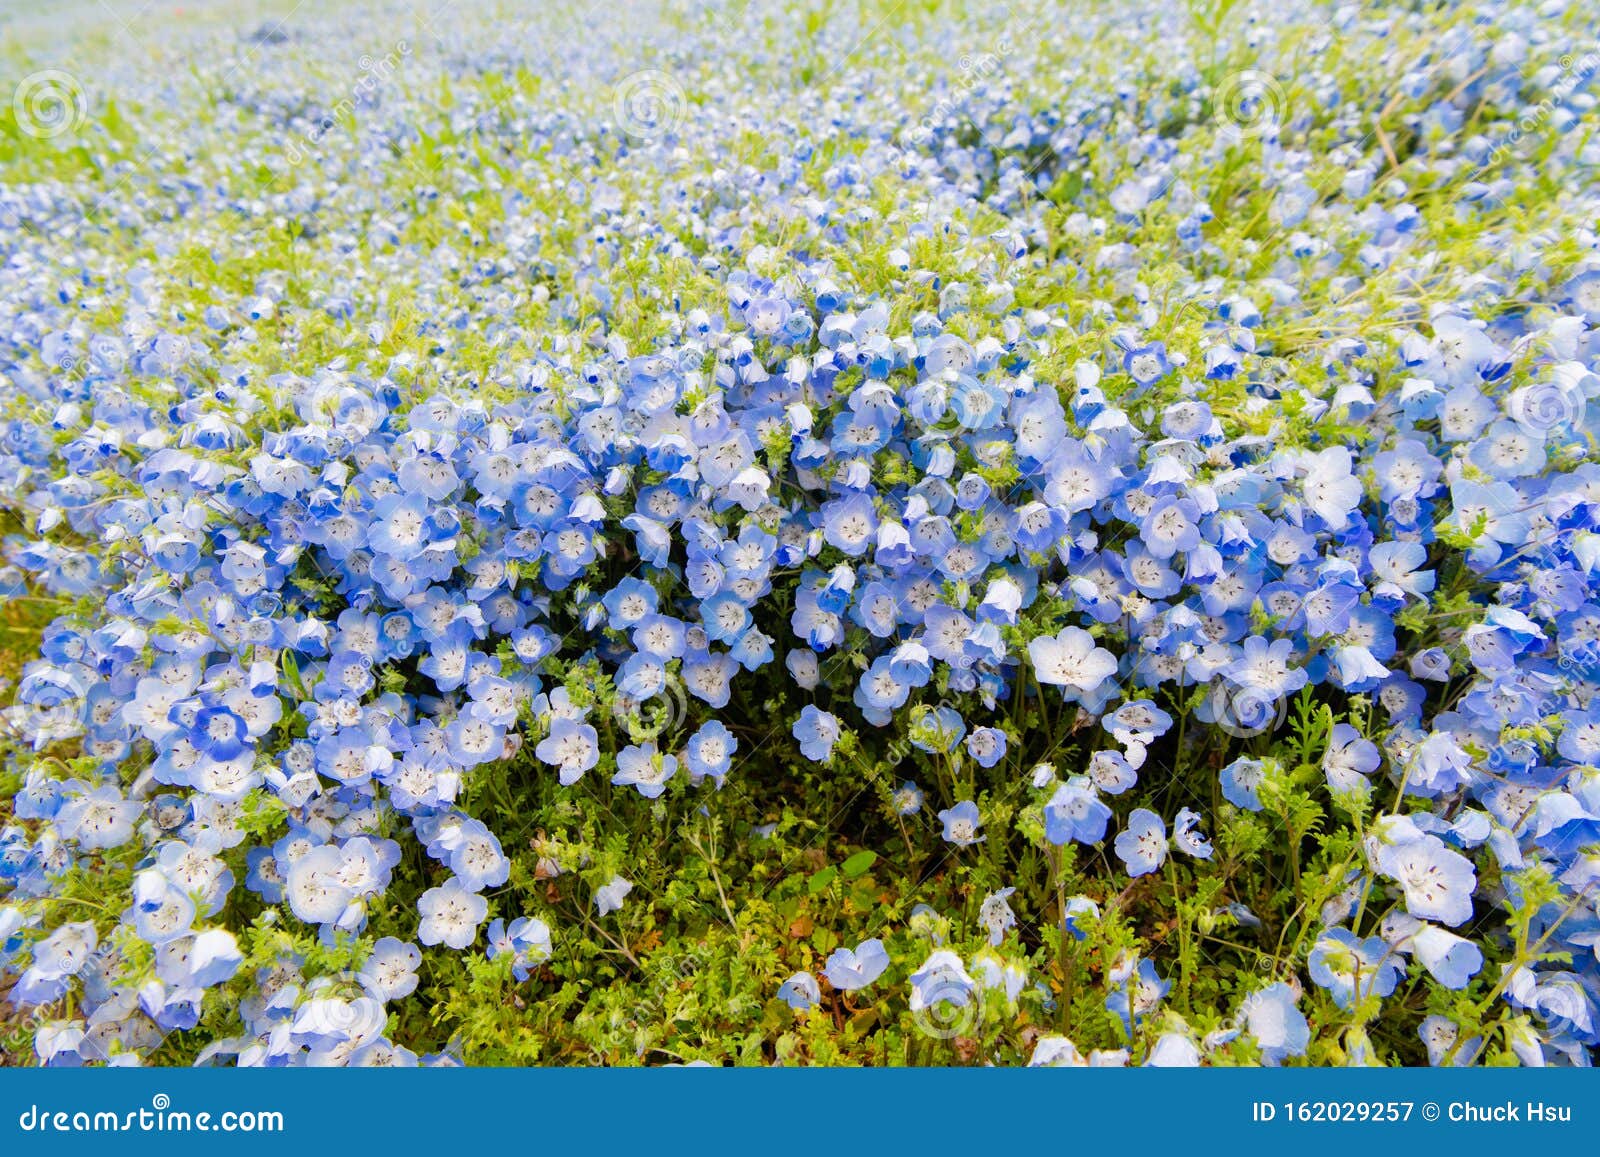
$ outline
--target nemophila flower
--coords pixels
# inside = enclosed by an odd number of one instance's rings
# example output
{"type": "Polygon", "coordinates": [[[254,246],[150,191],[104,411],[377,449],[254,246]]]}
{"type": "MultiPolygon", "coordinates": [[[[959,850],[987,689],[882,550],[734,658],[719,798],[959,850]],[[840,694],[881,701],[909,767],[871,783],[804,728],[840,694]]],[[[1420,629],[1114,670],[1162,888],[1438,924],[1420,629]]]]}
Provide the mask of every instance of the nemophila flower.
{"type": "Polygon", "coordinates": [[[797,972],[782,984],[778,991],[778,997],[796,1011],[805,1011],[816,1005],[821,999],[820,987],[815,977],[809,972],[797,972]]]}
{"type": "Polygon", "coordinates": [[[1149,345],[1130,348],[1124,353],[1123,368],[1135,382],[1142,386],[1151,385],[1170,371],[1171,367],[1167,357],[1166,346],[1162,343],[1156,342],[1149,345]]]}
{"type": "Polygon", "coordinates": [[[611,781],[614,785],[634,787],[646,799],[657,799],[665,789],[665,785],[677,771],[678,761],[674,755],[660,753],[653,742],[639,746],[630,745],[617,754],[618,770],[611,781]]]}
{"type": "Polygon", "coordinates": [[[1175,818],[1172,842],[1177,849],[1197,858],[1210,858],[1213,850],[1211,844],[1198,829],[1203,817],[1189,808],[1182,808],[1175,818]]]}
{"type": "Polygon", "coordinates": [[[522,983],[530,977],[532,968],[549,957],[551,946],[550,929],[543,921],[529,916],[515,919],[508,925],[499,918],[490,923],[487,934],[487,955],[491,960],[506,956],[511,957],[513,977],[522,983]]]}
{"type": "Polygon", "coordinates": [[[1115,839],[1113,848],[1131,876],[1137,877],[1158,870],[1166,860],[1168,847],[1166,826],[1160,816],[1144,808],[1137,808],[1130,815],[1126,827],[1115,839]]]}
{"type": "Polygon", "coordinates": [[[1067,900],[1066,913],[1061,921],[1063,927],[1076,939],[1085,939],[1088,934],[1088,928],[1082,927],[1083,923],[1099,919],[1099,905],[1087,896],[1073,896],[1067,900]]]}
{"type": "Polygon", "coordinates": [[[1096,844],[1102,841],[1112,813],[1110,808],[1097,798],[1089,782],[1084,777],[1076,777],[1059,786],[1044,808],[1045,834],[1050,843],[1060,845],[1073,841],[1088,844],[1096,844]]]}
{"type": "Polygon", "coordinates": [[[618,875],[614,875],[607,883],[595,889],[593,899],[599,916],[604,916],[621,908],[625,898],[633,890],[633,883],[618,875]]]}
{"type": "Polygon", "coordinates": [[[1335,724],[1331,731],[1327,750],[1323,756],[1322,765],[1330,790],[1339,793],[1350,793],[1362,796],[1369,794],[1371,786],[1367,776],[1378,768],[1381,758],[1376,745],[1365,739],[1349,724],[1335,724]]]}
{"type": "Polygon", "coordinates": [[[801,753],[808,759],[818,762],[824,762],[831,758],[833,748],[839,737],[840,725],[836,717],[809,704],[802,711],[792,728],[792,734],[799,744],[801,753]]]}
{"type": "Polygon", "coordinates": [[[738,748],[738,741],[721,722],[713,720],[703,725],[691,736],[686,745],[685,764],[694,782],[708,776],[720,787],[732,766],[732,759],[738,748]]]}
{"type": "Polygon", "coordinates": [[[1219,772],[1220,785],[1223,797],[1236,806],[1249,811],[1260,811],[1263,806],[1257,792],[1266,775],[1266,767],[1262,761],[1240,757],[1219,772]]]}
{"type": "Polygon", "coordinates": [[[1145,1062],[1148,1067],[1176,1067],[1181,1068],[1198,1067],[1201,1063],[1201,1053],[1194,1041],[1182,1033],[1168,1032],[1159,1037],[1145,1062]]]}
{"type": "Polygon", "coordinates": [[[1159,976],[1152,961],[1145,959],[1106,997],[1105,1008],[1119,1017],[1130,1036],[1139,1024],[1148,1018],[1171,989],[1171,984],[1159,976]]]}
{"type": "Polygon", "coordinates": [[[1046,636],[1034,639],[1027,648],[1037,677],[1041,683],[1063,687],[1071,698],[1075,693],[1092,694],[1118,669],[1116,659],[1110,652],[1096,645],[1093,637],[1089,632],[1077,627],[1067,627],[1053,637],[1046,636]]]}
{"type": "MultiPolygon", "coordinates": [[[[57,1065],[198,1053],[247,1065],[453,1063],[415,1055],[417,965],[397,942],[373,941],[394,887],[411,897],[440,882],[418,876],[429,863],[485,898],[523,866],[536,881],[600,863],[680,875],[685,841],[649,838],[692,807],[716,825],[775,791],[799,824],[856,846],[861,809],[812,811],[853,793],[863,768],[926,761],[970,797],[941,815],[941,835],[1008,856],[1040,822],[1050,845],[1103,842],[1114,796],[1132,813],[1117,847],[1130,872],[1152,874],[1167,854],[1167,765],[1217,775],[1230,806],[1261,812],[1276,765],[1238,751],[1296,750],[1303,768],[1281,774],[1333,808],[1321,833],[1337,843],[1382,771],[1411,806],[1361,823],[1366,861],[1313,911],[1209,916],[1315,943],[1310,966],[1335,1003],[1368,969],[1372,1030],[1317,1026],[1355,1063],[1498,1056],[1528,1064],[1586,1064],[1600,1039],[1598,932],[1584,900],[1600,835],[1600,476],[1593,199],[1572,99],[1556,100],[1539,156],[1552,188],[1529,214],[1529,188],[1495,156],[1518,92],[1570,41],[1536,8],[1498,5],[1483,26],[1504,32],[1492,53],[1448,12],[1408,11],[1383,26],[1335,22],[1343,48],[1299,69],[1316,91],[1356,92],[1367,72],[1408,74],[1407,45],[1439,41],[1473,78],[1467,92],[1413,84],[1404,96],[1420,145],[1395,172],[1355,117],[1324,117],[1293,149],[1283,124],[1258,123],[1268,197],[1245,246],[1214,194],[1239,125],[1169,131],[1195,93],[1158,93],[1128,63],[1141,57],[1126,14],[1089,14],[1068,30],[1081,40],[1065,73],[1021,41],[1007,75],[1038,75],[1062,87],[1030,113],[1001,78],[971,76],[961,115],[906,119],[903,94],[925,90],[953,44],[995,40],[983,13],[924,22],[897,41],[895,62],[846,62],[829,84],[838,100],[748,100],[773,55],[761,37],[795,38],[783,17],[751,41],[749,67],[680,77],[698,114],[618,126],[615,45],[579,44],[561,59],[559,115],[528,107],[475,124],[484,145],[533,143],[494,230],[418,228],[481,179],[459,164],[417,189],[372,195],[394,139],[438,138],[419,94],[448,62],[450,86],[473,108],[485,56],[484,24],[459,20],[449,54],[410,60],[340,148],[323,124],[264,140],[270,117],[212,118],[184,148],[180,180],[156,165],[104,193],[103,215],[141,223],[159,257],[127,251],[125,230],[56,229],[94,174],[51,174],[0,194],[7,406],[0,418],[0,497],[11,528],[0,560],[0,593],[52,614],[0,712],[16,768],[0,832],[0,964],[19,999],[60,1004],[72,1019],[36,1025],[34,1054],[57,1065]],[[1535,866],[1550,890],[1532,930],[1546,957],[1507,971],[1491,1006],[1444,1049],[1388,1032],[1395,996],[1378,994],[1407,961],[1416,985],[1454,990],[1504,963],[1535,866]],[[217,252],[240,208],[207,159],[291,151],[273,205],[301,228],[290,286],[258,251],[225,276],[186,255],[217,252]],[[237,871],[263,925],[287,920],[397,979],[336,976],[332,957],[289,958],[238,974],[237,871]],[[664,791],[682,763],[693,782],[726,782],[752,712],[787,711],[805,783],[777,768],[731,794],[664,791]],[[605,814],[556,823],[589,768],[654,799],[628,833],[605,814]],[[1044,188],[1059,203],[1082,308],[1063,306],[1034,203],[1044,188]],[[1373,946],[1335,935],[1381,900],[1387,961],[1351,963],[1373,946]],[[1175,243],[1152,280],[1152,252],[1131,234],[1171,209],[1175,243]],[[1118,131],[1100,135],[1093,181],[1065,171],[1112,101],[1118,131]],[[752,169],[735,155],[745,136],[798,141],[752,169]],[[1001,833],[1007,787],[1041,792],[1001,833]],[[493,770],[526,754],[553,775],[532,778],[493,770]],[[86,878],[106,893],[92,912],[71,899],[86,878]],[[1107,738],[1036,761],[1064,735],[1107,738]],[[552,158],[583,160],[582,180],[552,177],[552,158]],[[881,234],[881,260],[859,261],[862,234],[881,234]],[[1572,237],[1563,261],[1548,260],[1548,236],[1572,237]],[[239,1031],[215,1038],[221,1000],[239,1031]],[[986,838],[974,800],[996,799],[986,838]]],[[[1025,1021],[1049,1005],[1026,996],[1026,975],[990,948],[960,966],[1025,1021]]],[[[1187,1064],[1234,1047],[1235,1028],[1199,1041],[1174,1017],[1147,1037],[1145,1062],[1187,1064]]],[[[1086,931],[1097,909],[1017,880],[1019,907],[1086,931]]],[[[508,918],[490,929],[488,950],[528,976],[538,929],[508,918]]],[[[929,914],[950,881],[937,873],[917,883],[915,933],[953,946],[963,933],[929,914]]],[[[298,56],[264,54],[246,101],[276,111],[298,56]]],[[[1128,1063],[1080,1034],[1038,1049],[1043,1060],[1128,1063]]],[[[1162,27],[1177,75],[1211,50],[1191,29],[1162,27]]],[[[1171,814],[1171,843],[1214,871],[1188,809],[1171,814]]],[[[717,851],[734,875],[759,856],[771,823],[717,851]]],[[[1097,855],[1077,854],[1080,887],[1111,896],[1097,855]]],[[[1219,957],[1185,980],[1228,987],[1233,965],[1219,957]]],[[[899,816],[921,814],[914,784],[891,792],[899,816]]],[[[155,82],[124,67],[105,82],[136,91],[155,82]]],[[[1250,886],[1282,830],[1229,887],[1250,886]]],[[[709,58],[693,28],[669,52],[709,58]]],[[[550,1047],[592,1051],[592,1026],[550,1047]]]]}
{"type": "Polygon", "coordinates": [[[1472,916],[1476,874],[1470,860],[1449,848],[1436,836],[1425,834],[1401,837],[1401,842],[1391,845],[1383,844],[1384,835],[1372,837],[1380,843],[1373,858],[1378,871],[1400,883],[1408,913],[1421,919],[1436,920],[1453,927],[1465,922],[1472,916]]]}
{"type": "Polygon", "coordinates": [[[1004,888],[986,896],[979,907],[979,923],[988,930],[991,945],[997,946],[1002,942],[1006,930],[1016,925],[1016,918],[1007,901],[1015,892],[1016,888],[1004,888]]]}
{"type": "Polygon", "coordinates": [[[377,999],[383,1002],[399,1000],[409,995],[416,989],[418,982],[417,971],[422,961],[421,953],[415,945],[401,941],[393,937],[384,937],[375,942],[371,952],[360,969],[359,978],[364,988],[377,999]]]}
{"type": "Polygon", "coordinates": [[[1484,960],[1481,950],[1470,941],[1403,913],[1391,913],[1384,921],[1384,936],[1394,946],[1392,951],[1412,954],[1437,982],[1451,989],[1463,989],[1482,968],[1484,960]]]}
{"type": "Polygon", "coordinates": [[[535,753],[541,761],[559,769],[559,778],[563,786],[571,785],[598,763],[599,753],[596,731],[592,726],[566,718],[558,718],[552,723],[549,735],[536,746],[535,753]]]}
{"type": "Polygon", "coordinates": [[[1467,1066],[1472,1064],[1482,1047],[1482,1038],[1476,1036],[1463,1040],[1458,1026],[1446,1017],[1439,1015],[1425,1017],[1418,1029],[1418,1034],[1425,1047],[1430,1064],[1437,1067],[1442,1065],[1467,1066]]]}
{"type": "Polygon", "coordinates": [[[997,728],[984,727],[974,729],[967,737],[965,746],[968,752],[979,766],[986,768],[994,767],[1005,755],[1007,748],[1007,742],[1004,733],[997,728]]]}
{"type": "Polygon", "coordinates": [[[1361,939],[1342,927],[1325,929],[1314,944],[1308,959],[1308,969],[1312,981],[1328,991],[1339,1007],[1347,1009],[1370,997],[1386,997],[1392,993],[1405,970],[1404,960],[1380,937],[1361,939]]]}
{"type": "Polygon", "coordinates": [[[1250,994],[1243,1002],[1240,1009],[1247,1031],[1259,1048],[1264,1064],[1275,1065],[1289,1057],[1303,1055],[1310,1040],[1309,1024],[1298,1008],[1295,993],[1288,985],[1279,982],[1250,994]]]}
{"type": "Polygon", "coordinates": [[[873,938],[860,943],[853,950],[842,947],[835,949],[824,964],[824,976],[833,987],[846,991],[852,991],[866,987],[879,978],[889,965],[890,959],[881,939],[873,938]]]}
{"type": "Polygon", "coordinates": [[[913,1012],[946,1004],[959,1008],[964,1007],[973,997],[976,984],[957,954],[949,949],[938,949],[933,952],[909,978],[911,989],[909,1005],[913,1012]]]}
{"type": "Polygon", "coordinates": [[[943,826],[942,839],[959,847],[970,846],[987,838],[978,834],[982,822],[976,802],[965,800],[937,813],[943,826]]]}
{"type": "Polygon", "coordinates": [[[427,890],[417,904],[422,918],[418,930],[418,938],[425,947],[443,943],[456,950],[466,949],[476,938],[479,926],[487,915],[487,901],[453,878],[444,885],[427,890]]]}

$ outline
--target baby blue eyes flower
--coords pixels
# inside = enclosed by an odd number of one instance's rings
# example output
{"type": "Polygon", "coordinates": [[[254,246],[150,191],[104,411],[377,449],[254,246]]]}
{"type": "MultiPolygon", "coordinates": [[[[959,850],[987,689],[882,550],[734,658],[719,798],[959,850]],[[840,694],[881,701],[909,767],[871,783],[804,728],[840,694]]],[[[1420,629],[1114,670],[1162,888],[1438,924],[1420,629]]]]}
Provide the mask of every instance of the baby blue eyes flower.
{"type": "Polygon", "coordinates": [[[1405,970],[1403,961],[1384,939],[1373,937],[1362,940],[1344,928],[1333,928],[1324,931],[1314,945],[1308,959],[1308,971],[1313,982],[1328,991],[1340,1008],[1349,1009],[1368,997],[1385,997],[1391,995],[1405,970]]]}
{"type": "Polygon", "coordinates": [[[599,916],[604,916],[621,908],[625,897],[632,891],[633,883],[618,875],[614,875],[607,883],[595,889],[593,899],[599,916]]]}
{"type": "Polygon", "coordinates": [[[816,1005],[821,999],[820,987],[815,977],[809,972],[797,972],[784,982],[778,990],[778,998],[795,1011],[805,1011],[816,1005]]]}
{"type": "Polygon", "coordinates": [[[959,802],[952,807],[939,812],[938,817],[943,825],[942,838],[947,842],[960,847],[970,846],[986,838],[978,834],[982,822],[976,802],[968,800],[959,802]]]}
{"type": "Polygon", "coordinates": [[[935,1008],[943,1003],[959,1008],[966,1006],[973,995],[976,985],[957,954],[947,949],[933,951],[922,965],[909,979],[912,990],[908,1004],[913,1012],[935,1008]]]}
{"type": "Polygon", "coordinates": [[[1144,1064],[1151,1067],[1191,1068],[1201,1066],[1201,1051],[1193,1040],[1181,1033],[1175,1032],[1161,1034],[1144,1064]]]}
{"type": "Polygon", "coordinates": [[[1450,849],[1435,835],[1422,835],[1380,849],[1376,858],[1377,869],[1400,884],[1407,912],[1420,919],[1435,920],[1453,927],[1464,923],[1471,918],[1477,879],[1471,861],[1450,849]]]}
{"type": "Polygon", "coordinates": [[[1166,860],[1168,848],[1166,826],[1161,817],[1148,809],[1138,808],[1130,814],[1127,825],[1114,841],[1114,849],[1131,876],[1136,877],[1158,870],[1166,860]]]}
{"type": "Polygon", "coordinates": [[[1265,766],[1260,760],[1241,758],[1232,762],[1219,773],[1221,791],[1224,798],[1239,808],[1249,811],[1261,811],[1263,806],[1257,792],[1266,775],[1265,766]]]}
{"type": "Polygon", "coordinates": [[[1309,1024],[1298,1008],[1295,993],[1288,985],[1280,982],[1253,993],[1244,1000],[1241,1009],[1247,1031],[1259,1048],[1264,1064],[1275,1065],[1290,1057],[1304,1055],[1310,1040],[1309,1024]]]}
{"type": "Polygon", "coordinates": [[[1484,963],[1483,953],[1475,943],[1430,924],[1421,924],[1402,943],[1440,984],[1452,990],[1464,989],[1473,977],[1481,971],[1484,963]]]}
{"type": "Polygon", "coordinates": [[[482,896],[468,890],[457,880],[453,878],[443,886],[429,889],[421,897],[418,906],[422,919],[418,931],[418,938],[424,946],[443,944],[458,951],[468,948],[477,937],[479,926],[487,916],[487,902],[482,896]]]}
{"type": "Polygon", "coordinates": [[[792,728],[793,737],[798,741],[801,753],[808,759],[817,762],[825,762],[831,758],[833,748],[839,737],[840,727],[838,719],[830,713],[822,711],[811,705],[806,705],[792,728]]]}
{"type": "Polygon", "coordinates": [[[966,737],[966,749],[978,765],[984,768],[992,768],[1005,756],[1007,749],[1007,741],[1003,732],[996,728],[984,727],[975,729],[966,737]]]}
{"type": "Polygon", "coordinates": [[[422,961],[420,950],[414,945],[389,936],[375,941],[371,952],[358,973],[362,985],[374,998],[384,1002],[400,1000],[415,991],[419,979],[417,973],[422,961]]]}
{"type": "Polygon", "coordinates": [[[599,761],[598,735],[592,726],[567,718],[558,718],[552,723],[549,735],[536,746],[535,752],[540,761],[559,769],[559,781],[564,786],[570,786],[599,761]]]}
{"type": "Polygon", "coordinates": [[[690,738],[686,746],[685,762],[692,779],[697,782],[704,777],[710,777],[720,788],[732,766],[732,758],[739,748],[738,740],[720,721],[712,720],[699,728],[690,738]]]}
{"type": "Polygon", "coordinates": [[[1055,636],[1040,636],[1028,644],[1028,653],[1040,683],[1063,687],[1070,699],[1082,694],[1092,694],[1117,671],[1117,661],[1110,652],[1098,646],[1089,632],[1077,627],[1066,627],[1055,636]]]}
{"type": "Polygon", "coordinates": [[[999,946],[1003,939],[1006,931],[1016,925],[1016,916],[1007,902],[1009,897],[1015,893],[1015,888],[1004,888],[986,896],[980,905],[978,921],[989,932],[989,938],[991,946],[999,946]]]}
{"type": "Polygon", "coordinates": [[[924,798],[924,793],[913,781],[905,781],[893,794],[893,805],[897,814],[901,816],[914,815],[920,811],[924,798]]]}
{"type": "Polygon", "coordinates": [[[1071,842],[1095,844],[1103,841],[1112,810],[1096,797],[1087,780],[1082,777],[1075,777],[1059,787],[1044,807],[1045,835],[1052,844],[1061,845],[1071,842]]]}
{"type": "Polygon", "coordinates": [[[1148,345],[1131,348],[1124,354],[1123,363],[1124,369],[1135,382],[1142,386],[1148,386],[1165,376],[1171,369],[1165,345],[1159,342],[1148,345]]]}
{"type": "Polygon", "coordinates": [[[1144,958],[1123,982],[1108,995],[1105,1002],[1106,1009],[1121,1018],[1125,1029],[1130,1035],[1152,1014],[1171,989],[1171,983],[1159,976],[1152,961],[1144,958]]]}
{"type": "Polygon", "coordinates": [[[1188,808],[1181,808],[1174,821],[1173,843],[1180,850],[1193,857],[1207,859],[1211,857],[1213,850],[1211,845],[1198,829],[1202,819],[1200,815],[1188,808]]]}
{"type": "Polygon", "coordinates": [[[1088,933],[1086,925],[1099,920],[1101,914],[1098,904],[1087,896],[1077,896],[1068,899],[1062,924],[1076,940],[1081,941],[1087,938],[1088,933]]]}
{"type": "Polygon", "coordinates": [[[824,976],[833,987],[845,991],[853,991],[866,987],[878,979],[889,966],[890,958],[881,940],[874,938],[862,942],[853,950],[840,947],[829,956],[824,967],[824,976]]]}
{"type": "Polygon", "coordinates": [[[532,973],[533,968],[548,959],[551,951],[551,936],[549,927],[541,920],[531,917],[523,917],[512,921],[508,926],[501,918],[491,922],[487,932],[488,946],[486,950],[488,958],[492,960],[507,956],[511,957],[513,977],[519,982],[525,982],[532,973]]]}
{"type": "Polygon", "coordinates": [[[666,783],[677,773],[678,761],[674,755],[660,753],[653,742],[638,746],[629,745],[617,754],[618,770],[611,781],[614,786],[632,786],[646,799],[656,799],[664,792],[666,783]]]}

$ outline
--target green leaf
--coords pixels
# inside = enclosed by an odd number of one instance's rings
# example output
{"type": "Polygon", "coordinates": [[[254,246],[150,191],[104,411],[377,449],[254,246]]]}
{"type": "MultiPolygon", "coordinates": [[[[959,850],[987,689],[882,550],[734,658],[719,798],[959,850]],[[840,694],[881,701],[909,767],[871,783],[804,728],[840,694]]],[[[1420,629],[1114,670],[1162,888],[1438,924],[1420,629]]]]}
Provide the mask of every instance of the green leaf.
{"type": "Polygon", "coordinates": [[[870,850],[862,850],[846,859],[841,866],[842,874],[849,879],[854,879],[862,875],[869,870],[878,858],[877,853],[870,850]]]}
{"type": "Polygon", "coordinates": [[[836,877],[836,868],[830,865],[811,876],[808,886],[809,892],[814,895],[819,893],[828,887],[836,877]]]}

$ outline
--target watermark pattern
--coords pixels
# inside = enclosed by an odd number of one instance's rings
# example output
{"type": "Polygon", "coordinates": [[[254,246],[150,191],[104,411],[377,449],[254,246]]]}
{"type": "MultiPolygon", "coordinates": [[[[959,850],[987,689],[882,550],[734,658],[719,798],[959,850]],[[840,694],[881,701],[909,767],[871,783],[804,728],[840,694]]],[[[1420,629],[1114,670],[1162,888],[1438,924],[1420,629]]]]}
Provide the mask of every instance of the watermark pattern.
{"type": "MultiPolygon", "coordinates": [[[[1031,31],[1031,25],[1026,23],[1013,27],[1009,22],[987,52],[963,53],[957,61],[957,70],[946,91],[908,132],[906,139],[914,146],[925,146],[933,140],[942,127],[953,123],[964,114],[969,98],[980,85],[1001,73],[1006,63],[1031,31]]],[[[983,124],[975,119],[970,123],[990,146],[998,149],[1001,143],[990,139],[983,124]]]]}
{"type": "Polygon", "coordinates": [[[1213,96],[1213,112],[1224,136],[1235,141],[1242,141],[1275,132],[1281,122],[1287,102],[1283,87],[1273,75],[1259,70],[1247,69],[1228,74],[1218,85],[1213,96]]]}
{"type": "Polygon", "coordinates": [[[681,123],[686,112],[687,100],[682,86],[670,75],[659,70],[641,70],[625,77],[613,87],[613,111],[619,130],[628,137],[641,141],[655,140],[671,134],[681,123]]]}
{"type": "Polygon", "coordinates": [[[1288,699],[1261,687],[1232,684],[1219,678],[1212,681],[1207,697],[1207,705],[1219,729],[1236,738],[1250,738],[1274,731],[1287,719],[1288,699]]]}
{"type": "Polygon", "coordinates": [[[329,109],[297,140],[291,140],[285,154],[291,166],[298,166],[307,158],[308,152],[300,147],[302,142],[310,149],[316,149],[344,118],[352,115],[361,104],[369,102],[383,84],[389,80],[404,61],[412,55],[412,47],[408,40],[401,39],[383,57],[375,59],[369,55],[362,55],[357,61],[362,75],[352,84],[350,91],[329,109]]]}
{"type": "Polygon", "coordinates": [[[12,109],[19,131],[35,139],[48,140],[79,130],[87,121],[89,108],[87,93],[77,77],[66,71],[51,69],[32,73],[19,83],[13,93],[12,109]]]}
{"type": "Polygon", "coordinates": [[[1600,68],[1600,50],[1577,58],[1569,54],[1558,58],[1559,73],[1555,83],[1551,85],[1545,97],[1530,107],[1513,123],[1507,136],[1496,145],[1479,168],[1480,172],[1499,163],[1531,134],[1538,132],[1552,119],[1556,112],[1573,94],[1586,85],[1600,68]]]}
{"type": "Polygon", "coordinates": [[[209,1111],[193,1112],[172,1109],[170,1096],[157,1092],[148,1106],[121,1112],[106,1110],[57,1110],[32,1104],[18,1116],[18,1128],[25,1133],[223,1132],[260,1133],[280,1133],[285,1131],[284,1113],[272,1110],[228,1110],[215,1114],[209,1111]]]}

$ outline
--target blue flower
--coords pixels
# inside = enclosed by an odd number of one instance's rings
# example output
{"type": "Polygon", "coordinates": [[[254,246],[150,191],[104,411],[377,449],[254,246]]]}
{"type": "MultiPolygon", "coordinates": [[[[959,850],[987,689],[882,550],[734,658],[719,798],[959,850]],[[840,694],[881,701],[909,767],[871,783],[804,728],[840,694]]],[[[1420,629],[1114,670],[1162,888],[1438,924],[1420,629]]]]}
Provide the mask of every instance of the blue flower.
{"type": "Polygon", "coordinates": [[[598,915],[603,916],[620,909],[626,896],[632,891],[633,884],[619,875],[613,875],[605,884],[595,889],[593,896],[598,915]]]}
{"type": "Polygon", "coordinates": [[[660,753],[652,741],[641,746],[628,745],[617,754],[617,771],[611,781],[613,785],[632,786],[645,798],[654,799],[660,796],[678,768],[676,756],[660,753]]]}
{"type": "Polygon", "coordinates": [[[701,726],[687,741],[685,762],[693,781],[697,782],[704,777],[710,777],[720,788],[732,766],[732,758],[738,749],[738,741],[720,721],[712,720],[701,726]]]}
{"type": "Polygon", "coordinates": [[[1298,1008],[1295,994],[1289,985],[1279,982],[1250,994],[1240,1006],[1247,1031],[1256,1043],[1265,1064],[1275,1065],[1290,1057],[1304,1055],[1310,1039],[1309,1023],[1298,1008]]]}
{"type": "Polygon", "coordinates": [[[487,902],[483,897],[467,889],[459,880],[452,878],[444,886],[428,889],[419,900],[418,907],[422,917],[417,937],[425,947],[442,944],[457,950],[464,950],[476,939],[478,928],[487,915],[487,902]]]}
{"type": "Polygon", "coordinates": [[[835,949],[824,965],[824,975],[830,984],[839,990],[852,991],[866,987],[879,978],[889,965],[889,956],[881,940],[874,938],[862,942],[853,950],[842,947],[835,949]]]}
{"type": "Polygon", "coordinates": [[[1324,931],[1316,941],[1308,958],[1308,971],[1313,982],[1327,990],[1340,1008],[1349,1009],[1368,997],[1387,997],[1392,993],[1405,970],[1403,962],[1382,938],[1373,937],[1362,940],[1344,928],[1331,928],[1324,931]]]}
{"type": "Polygon", "coordinates": [[[1158,975],[1152,960],[1142,959],[1124,982],[1106,997],[1105,1008],[1121,1019],[1125,1029],[1131,1037],[1139,1025],[1151,1015],[1171,989],[1171,983],[1158,975]]]}
{"type": "Polygon", "coordinates": [[[1262,805],[1257,792],[1266,775],[1265,766],[1262,761],[1239,757],[1218,773],[1223,797],[1236,806],[1249,811],[1261,811],[1262,805]]]}
{"type": "Polygon", "coordinates": [[[1125,865],[1130,875],[1136,877],[1158,870],[1166,860],[1168,847],[1166,826],[1160,816],[1144,808],[1137,808],[1130,814],[1127,825],[1114,841],[1114,850],[1125,865]]]}
{"type": "Polygon", "coordinates": [[[806,758],[818,762],[825,762],[831,758],[833,748],[839,737],[840,725],[836,717],[811,705],[807,705],[793,726],[792,734],[799,743],[801,752],[806,758]]]}
{"type": "Polygon", "coordinates": [[[959,847],[970,846],[987,838],[978,834],[981,823],[979,810],[975,802],[966,800],[939,812],[938,817],[943,825],[942,839],[959,847]]]}
{"type": "Polygon", "coordinates": [[[1082,777],[1075,777],[1059,787],[1044,808],[1046,838],[1053,844],[1061,845],[1071,841],[1087,844],[1096,844],[1102,841],[1112,813],[1110,808],[1096,797],[1087,780],[1082,777]]]}
{"type": "Polygon", "coordinates": [[[784,982],[778,990],[778,997],[796,1011],[805,1011],[816,1005],[821,1000],[820,988],[816,979],[810,972],[797,972],[784,982]]]}

